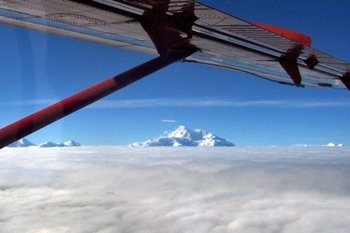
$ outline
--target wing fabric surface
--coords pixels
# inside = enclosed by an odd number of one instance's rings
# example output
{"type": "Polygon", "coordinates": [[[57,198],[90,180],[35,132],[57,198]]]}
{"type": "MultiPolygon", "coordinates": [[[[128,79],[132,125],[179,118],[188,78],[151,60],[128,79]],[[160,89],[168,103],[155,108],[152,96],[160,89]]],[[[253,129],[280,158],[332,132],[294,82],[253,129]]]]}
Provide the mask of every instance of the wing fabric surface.
{"type": "Polygon", "coordinates": [[[140,22],[146,13],[149,15],[161,11],[172,19],[168,26],[170,28],[176,25],[176,29],[181,29],[183,38],[187,38],[199,51],[185,59],[189,61],[245,72],[277,82],[299,86],[350,88],[350,64],[335,58],[258,26],[226,14],[191,0],[93,0],[89,1],[77,0],[29,0],[25,1],[17,0],[0,0],[0,23],[23,27],[44,32],[56,34],[100,43],[115,47],[155,54],[160,50],[155,42],[156,38],[151,38],[140,22]],[[196,17],[194,24],[189,27],[184,23],[191,14],[196,17]]]}

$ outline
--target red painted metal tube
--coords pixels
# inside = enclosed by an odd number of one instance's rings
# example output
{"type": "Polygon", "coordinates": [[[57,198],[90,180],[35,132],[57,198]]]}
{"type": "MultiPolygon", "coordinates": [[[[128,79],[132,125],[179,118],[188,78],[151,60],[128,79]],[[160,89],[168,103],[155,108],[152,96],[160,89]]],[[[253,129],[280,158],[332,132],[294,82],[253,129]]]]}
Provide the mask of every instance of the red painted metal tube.
{"type": "Polygon", "coordinates": [[[65,99],[37,112],[9,125],[1,129],[0,130],[0,149],[48,125],[104,97],[138,80],[175,62],[192,54],[195,51],[182,51],[169,54],[167,57],[158,57],[112,78],[106,80],[79,93],[65,99]]]}

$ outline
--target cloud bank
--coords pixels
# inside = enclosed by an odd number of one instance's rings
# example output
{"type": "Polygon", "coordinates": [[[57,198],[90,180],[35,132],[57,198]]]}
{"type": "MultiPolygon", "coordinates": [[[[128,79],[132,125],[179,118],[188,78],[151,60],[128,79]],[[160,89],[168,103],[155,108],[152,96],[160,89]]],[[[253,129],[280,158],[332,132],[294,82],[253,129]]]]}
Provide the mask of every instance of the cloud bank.
{"type": "Polygon", "coordinates": [[[348,177],[350,170],[350,148],[309,147],[305,148],[140,148],[114,147],[81,147],[79,148],[52,148],[48,149],[28,148],[7,148],[0,151],[0,232],[7,232],[247,232],[347,232],[350,227],[350,181],[348,177]]]}

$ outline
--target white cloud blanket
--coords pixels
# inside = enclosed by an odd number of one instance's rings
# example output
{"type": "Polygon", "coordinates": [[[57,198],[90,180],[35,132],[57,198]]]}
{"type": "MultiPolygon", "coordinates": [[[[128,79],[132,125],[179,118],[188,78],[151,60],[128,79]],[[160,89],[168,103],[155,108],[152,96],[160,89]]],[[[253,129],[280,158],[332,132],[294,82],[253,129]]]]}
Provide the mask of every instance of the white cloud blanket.
{"type": "Polygon", "coordinates": [[[267,232],[318,232],[347,232],[350,228],[350,148],[342,147],[248,148],[151,148],[102,147],[81,147],[77,148],[6,148],[0,151],[0,232],[140,232],[267,232]]]}

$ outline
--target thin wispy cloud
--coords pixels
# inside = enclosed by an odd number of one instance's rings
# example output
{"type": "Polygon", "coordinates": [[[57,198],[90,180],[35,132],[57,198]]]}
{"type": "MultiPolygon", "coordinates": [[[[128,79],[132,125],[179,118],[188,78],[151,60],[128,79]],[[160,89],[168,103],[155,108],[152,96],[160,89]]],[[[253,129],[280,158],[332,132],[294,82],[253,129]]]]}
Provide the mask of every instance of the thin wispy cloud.
{"type": "Polygon", "coordinates": [[[350,103],[341,101],[331,100],[322,100],[318,101],[310,100],[294,100],[296,101],[288,100],[237,100],[217,99],[213,99],[200,98],[196,99],[150,99],[116,100],[102,100],[89,107],[93,109],[106,108],[145,108],[168,107],[226,107],[233,108],[256,107],[288,108],[325,108],[346,107],[350,107],[350,103]]]}
{"type": "Polygon", "coordinates": [[[30,100],[12,101],[14,102],[6,101],[2,102],[1,105],[8,106],[48,106],[53,104],[57,102],[58,102],[58,100],[48,99],[40,99],[36,100],[30,100]]]}
{"type": "MultiPolygon", "coordinates": [[[[188,99],[135,99],[113,100],[101,100],[87,107],[90,109],[107,109],[130,108],[150,108],[173,107],[220,107],[235,108],[258,107],[285,108],[333,108],[350,107],[350,102],[334,100],[317,100],[319,101],[311,100],[239,100],[217,99],[200,98],[188,99]]],[[[47,106],[57,102],[51,99],[33,100],[10,102],[4,102],[0,105],[11,106],[47,106]]]]}
{"type": "Polygon", "coordinates": [[[165,119],[161,121],[164,123],[175,123],[178,121],[169,119],[165,119]]]}

